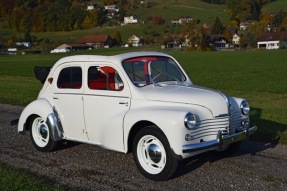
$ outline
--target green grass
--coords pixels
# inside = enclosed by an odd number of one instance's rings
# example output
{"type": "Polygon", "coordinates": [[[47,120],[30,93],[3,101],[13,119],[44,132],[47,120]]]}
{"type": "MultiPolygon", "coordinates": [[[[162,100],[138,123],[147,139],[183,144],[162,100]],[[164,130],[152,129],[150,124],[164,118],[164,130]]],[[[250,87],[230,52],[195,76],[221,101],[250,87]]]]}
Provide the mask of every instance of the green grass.
{"type": "MultiPolygon", "coordinates": [[[[252,123],[258,125],[259,129],[253,138],[256,140],[287,144],[287,77],[286,73],[287,69],[287,60],[285,59],[287,50],[278,50],[274,51],[249,51],[227,52],[168,52],[176,58],[183,66],[194,84],[208,87],[220,90],[231,96],[247,98],[252,108],[251,117],[252,123]]],[[[32,55],[4,56],[0,57],[0,103],[23,105],[27,104],[36,98],[41,88],[41,84],[33,77],[33,67],[36,65],[51,66],[60,58],[70,54],[43,54],[41,55],[32,55]]],[[[76,52],[79,54],[116,54],[129,51],[142,50],[138,49],[112,48],[85,52],[76,52]]]]}
{"type": "Polygon", "coordinates": [[[263,12],[267,12],[271,13],[278,12],[281,8],[283,11],[287,11],[287,1],[285,0],[276,0],[274,1],[269,3],[263,6],[262,11],[263,12]]]}
{"type": "Polygon", "coordinates": [[[218,52],[186,53],[177,53],[173,55],[180,61],[190,77],[193,81],[196,84],[221,90],[231,96],[246,98],[249,101],[252,108],[251,117],[252,123],[257,125],[259,128],[258,132],[255,134],[254,139],[263,141],[276,142],[287,144],[287,77],[286,73],[287,69],[287,60],[285,59],[287,51],[285,50],[280,50],[278,51],[264,51],[230,52],[218,52]]]}
{"type": "Polygon", "coordinates": [[[168,23],[172,19],[178,19],[184,16],[188,16],[199,19],[202,25],[204,23],[213,24],[216,17],[219,17],[223,23],[227,22],[227,14],[225,10],[227,6],[223,5],[218,5],[210,4],[203,2],[199,0],[191,0],[193,1],[185,0],[181,1],[175,0],[171,0],[163,1],[157,0],[153,2],[153,6],[150,8],[144,8],[129,10],[128,13],[133,14],[144,20],[153,15],[161,15],[168,23]]]}
{"type": "Polygon", "coordinates": [[[61,191],[66,190],[61,187],[62,186],[56,185],[48,184],[47,181],[42,180],[39,178],[35,178],[35,176],[16,170],[13,169],[0,166],[0,190],[3,191],[49,191],[53,190],[54,191],[61,191]]]}
{"type": "MultiPolygon", "coordinates": [[[[277,143],[287,144],[287,75],[285,74],[287,70],[286,50],[277,50],[275,51],[213,52],[168,52],[176,58],[182,65],[192,80],[194,84],[221,90],[231,96],[246,98],[250,102],[251,108],[251,121],[258,126],[258,131],[251,139],[262,141],[277,143]]],[[[34,65],[51,66],[59,59],[70,54],[42,54],[39,55],[0,56],[0,103],[4,103],[18,105],[25,105],[36,98],[41,88],[40,82],[35,79],[33,75],[33,69],[34,65]]],[[[0,166],[0,190],[60,190],[64,190],[59,185],[53,186],[46,179],[39,179],[23,172],[0,166]]],[[[134,51],[135,49],[112,48],[86,52],[76,52],[79,54],[106,54],[104,55],[116,54],[128,51],[134,51]]]]}

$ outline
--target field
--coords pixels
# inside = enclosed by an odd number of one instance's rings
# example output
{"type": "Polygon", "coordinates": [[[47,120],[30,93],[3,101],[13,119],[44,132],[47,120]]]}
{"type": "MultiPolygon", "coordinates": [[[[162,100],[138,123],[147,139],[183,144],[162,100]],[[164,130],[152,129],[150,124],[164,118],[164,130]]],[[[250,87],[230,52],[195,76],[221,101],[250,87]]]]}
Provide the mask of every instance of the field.
{"type": "Polygon", "coordinates": [[[52,185],[52,183],[47,183],[47,181],[41,179],[43,179],[44,178],[40,178],[34,175],[29,174],[26,172],[22,172],[19,170],[12,169],[4,166],[0,166],[0,190],[4,190],[6,191],[11,190],[32,191],[36,190],[35,191],[39,190],[44,191],[49,191],[53,190],[56,191],[60,191],[64,190],[63,188],[58,185],[52,185]]]}
{"type": "Polygon", "coordinates": [[[264,6],[263,5],[262,12],[267,12],[271,13],[279,11],[281,8],[283,11],[287,11],[287,5],[286,7],[287,3],[286,0],[276,0],[272,2],[271,2],[264,6]]]}
{"type": "MultiPolygon", "coordinates": [[[[181,63],[194,83],[195,84],[221,90],[229,95],[237,97],[244,97],[249,101],[252,108],[251,117],[252,123],[259,127],[258,133],[253,138],[257,140],[261,140],[275,143],[279,142],[287,145],[287,120],[286,116],[287,112],[287,60],[282,58],[286,57],[287,50],[278,50],[276,51],[249,51],[227,52],[168,52],[172,55],[181,63]]],[[[35,65],[48,66],[52,66],[58,59],[68,55],[64,54],[43,54],[41,55],[30,55],[4,56],[0,57],[0,85],[1,89],[0,96],[0,103],[20,105],[24,106],[36,98],[42,85],[33,77],[33,68],[35,65]]],[[[109,49],[86,52],[78,52],[82,54],[114,54],[131,50],[118,48],[116,49],[109,49]]]]}

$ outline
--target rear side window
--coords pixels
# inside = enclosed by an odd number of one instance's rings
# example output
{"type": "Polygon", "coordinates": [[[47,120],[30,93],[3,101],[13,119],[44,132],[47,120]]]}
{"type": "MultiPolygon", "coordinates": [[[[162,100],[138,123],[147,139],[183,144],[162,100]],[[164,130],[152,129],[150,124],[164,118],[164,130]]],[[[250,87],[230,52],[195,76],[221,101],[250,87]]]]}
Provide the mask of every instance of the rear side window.
{"type": "Polygon", "coordinates": [[[81,67],[70,67],[62,69],[59,75],[57,83],[58,88],[65,89],[80,89],[82,86],[82,71],[81,67]]]}

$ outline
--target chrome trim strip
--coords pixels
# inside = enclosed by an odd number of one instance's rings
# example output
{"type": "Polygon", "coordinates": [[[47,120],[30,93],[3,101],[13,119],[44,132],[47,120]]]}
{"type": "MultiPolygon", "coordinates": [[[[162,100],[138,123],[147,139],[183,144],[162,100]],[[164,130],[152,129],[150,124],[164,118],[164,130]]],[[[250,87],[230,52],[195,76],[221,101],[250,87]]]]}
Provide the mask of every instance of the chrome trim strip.
{"type": "Polygon", "coordinates": [[[89,94],[82,94],[86,96],[91,96],[104,97],[110,97],[123,98],[129,98],[131,97],[123,96],[117,96],[107,95],[103,95],[89,94]]]}
{"type": "Polygon", "coordinates": [[[257,129],[257,126],[255,126],[248,128],[241,132],[231,135],[222,135],[222,131],[218,131],[218,135],[216,140],[194,144],[186,145],[182,146],[182,151],[183,153],[187,153],[199,151],[203,151],[222,147],[222,145],[226,144],[230,144],[236,142],[249,138],[250,135],[254,134],[257,129]]]}
{"type": "Polygon", "coordinates": [[[102,95],[90,94],[76,93],[55,93],[53,94],[62,95],[80,95],[85,96],[83,95],[88,96],[92,96],[105,97],[109,97],[124,98],[129,98],[131,97],[123,96],[118,96],[106,95],[102,95]]]}
{"type": "Polygon", "coordinates": [[[221,114],[219,115],[214,117],[216,118],[229,117],[229,114],[221,114]]]}

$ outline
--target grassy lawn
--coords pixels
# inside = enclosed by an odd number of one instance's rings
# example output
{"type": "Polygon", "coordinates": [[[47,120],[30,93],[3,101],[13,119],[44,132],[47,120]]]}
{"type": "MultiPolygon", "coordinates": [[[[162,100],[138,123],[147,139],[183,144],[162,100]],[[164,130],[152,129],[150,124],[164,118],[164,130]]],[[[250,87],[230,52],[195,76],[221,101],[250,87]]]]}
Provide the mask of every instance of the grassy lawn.
{"type": "Polygon", "coordinates": [[[58,185],[56,185],[48,184],[47,181],[44,181],[39,178],[34,178],[36,177],[20,171],[9,168],[8,168],[1,166],[0,167],[0,190],[3,191],[54,191],[62,191],[66,189],[64,189],[58,185]]]}
{"type": "Polygon", "coordinates": [[[246,98],[249,101],[252,108],[251,117],[252,123],[257,125],[260,128],[253,138],[257,140],[276,142],[287,144],[287,121],[286,117],[287,113],[287,77],[286,73],[287,69],[287,60],[285,59],[287,50],[282,50],[278,51],[256,51],[234,52],[215,52],[189,53],[175,53],[174,55],[181,63],[195,84],[209,87],[220,90],[231,96],[246,98]]]}
{"type": "MultiPolygon", "coordinates": [[[[258,125],[259,129],[253,138],[257,140],[287,144],[287,75],[285,74],[287,70],[287,60],[285,59],[287,50],[279,50],[275,51],[249,51],[227,52],[167,52],[172,55],[180,62],[187,72],[189,76],[195,84],[221,90],[231,96],[247,98],[252,108],[251,117],[252,123],[258,125]]],[[[60,58],[70,54],[42,54],[40,55],[2,56],[0,60],[0,85],[1,89],[0,96],[0,103],[15,104],[24,106],[36,98],[42,85],[34,78],[33,69],[34,65],[51,66],[60,58]]],[[[135,49],[114,48],[84,52],[76,52],[83,54],[115,54],[134,50],[135,49]]]]}
{"type": "Polygon", "coordinates": [[[276,0],[274,1],[273,1],[269,3],[268,4],[263,6],[262,11],[263,12],[267,12],[271,13],[278,12],[281,8],[283,11],[287,11],[287,5],[286,7],[287,3],[286,0],[276,0]]]}

